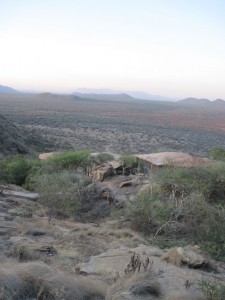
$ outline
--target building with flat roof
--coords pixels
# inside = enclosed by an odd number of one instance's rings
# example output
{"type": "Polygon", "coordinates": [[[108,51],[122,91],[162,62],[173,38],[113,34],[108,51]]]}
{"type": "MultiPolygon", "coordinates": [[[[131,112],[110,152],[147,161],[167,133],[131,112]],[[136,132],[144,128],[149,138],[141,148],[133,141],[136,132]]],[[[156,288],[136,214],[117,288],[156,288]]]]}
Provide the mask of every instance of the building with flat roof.
{"type": "Polygon", "coordinates": [[[161,153],[141,154],[136,154],[135,156],[137,157],[140,170],[143,171],[148,174],[157,175],[159,170],[166,166],[183,167],[191,167],[209,164],[213,162],[212,160],[205,158],[192,156],[188,154],[181,152],[159,152],[161,153]]]}

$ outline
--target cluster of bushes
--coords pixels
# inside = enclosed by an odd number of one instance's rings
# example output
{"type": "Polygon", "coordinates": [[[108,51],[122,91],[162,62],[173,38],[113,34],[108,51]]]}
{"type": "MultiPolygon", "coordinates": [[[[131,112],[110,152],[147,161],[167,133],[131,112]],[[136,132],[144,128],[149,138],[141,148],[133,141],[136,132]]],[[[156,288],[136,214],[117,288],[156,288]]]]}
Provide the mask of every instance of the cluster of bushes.
{"type": "Polygon", "coordinates": [[[0,162],[0,182],[2,182],[19,185],[21,186],[25,184],[27,177],[29,173],[32,169],[33,168],[40,166],[39,160],[35,160],[22,155],[16,155],[18,156],[10,157],[5,159],[0,162]]]}
{"type": "Polygon", "coordinates": [[[199,244],[216,259],[225,260],[225,163],[220,163],[206,167],[175,169],[170,169],[165,171],[156,179],[156,183],[147,189],[140,192],[136,200],[127,209],[126,213],[131,223],[133,229],[143,232],[147,235],[156,238],[177,242],[177,239],[181,239],[186,243],[194,242],[199,244]]]}
{"type": "Polygon", "coordinates": [[[195,192],[200,192],[204,197],[206,201],[213,203],[220,203],[225,204],[225,162],[219,162],[207,166],[188,168],[180,168],[174,169],[171,167],[164,171],[158,179],[160,185],[163,193],[170,194],[173,192],[179,193],[188,194],[195,192]]]}
{"type": "Polygon", "coordinates": [[[50,223],[53,217],[59,218],[63,218],[74,217],[78,212],[83,201],[85,201],[87,196],[85,187],[92,181],[84,180],[84,176],[70,170],[64,170],[62,171],[56,171],[52,173],[44,173],[40,176],[36,176],[35,185],[36,191],[38,191],[40,195],[39,202],[44,205],[47,209],[48,222],[50,223]]]}
{"type": "Polygon", "coordinates": [[[89,150],[82,150],[78,151],[70,151],[58,154],[55,155],[45,160],[41,161],[24,155],[20,155],[9,157],[0,161],[0,182],[2,182],[24,186],[28,189],[32,190],[33,186],[34,176],[35,178],[39,175],[45,173],[51,173],[56,171],[67,170],[71,170],[78,171],[82,173],[87,174],[93,165],[97,165],[113,159],[112,155],[105,153],[99,154],[95,156],[91,156],[89,150]]]}
{"type": "Polygon", "coordinates": [[[93,186],[92,190],[87,188],[92,182],[91,178],[86,176],[92,168],[94,166],[112,159],[112,156],[106,153],[100,154],[94,156],[90,155],[90,151],[85,150],[81,151],[73,151],[57,154],[47,159],[42,161],[38,159],[32,159],[28,157],[19,155],[14,157],[8,158],[0,162],[0,182],[14,184],[22,186],[29,190],[37,192],[40,194],[39,201],[46,207],[46,211],[49,223],[53,217],[58,217],[62,218],[79,216],[81,210],[89,210],[92,204],[93,204],[90,199],[90,195],[95,199],[99,193],[93,186]]]}

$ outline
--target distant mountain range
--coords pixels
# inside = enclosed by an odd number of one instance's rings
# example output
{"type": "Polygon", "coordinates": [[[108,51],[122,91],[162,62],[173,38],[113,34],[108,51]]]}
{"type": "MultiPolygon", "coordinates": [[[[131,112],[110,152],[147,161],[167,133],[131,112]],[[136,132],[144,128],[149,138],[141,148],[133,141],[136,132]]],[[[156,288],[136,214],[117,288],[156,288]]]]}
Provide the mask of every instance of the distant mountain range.
{"type": "Polygon", "coordinates": [[[87,93],[82,93],[75,92],[75,93],[71,94],[80,98],[90,99],[105,100],[113,100],[124,101],[135,100],[135,98],[134,98],[129,95],[124,93],[118,94],[105,94],[87,93]]]}
{"type": "Polygon", "coordinates": [[[10,87],[6,86],[0,85],[0,93],[15,94],[20,93],[18,91],[10,87]]]}
{"type": "Polygon", "coordinates": [[[29,91],[31,92],[18,91],[10,87],[6,86],[0,85],[0,94],[19,94],[24,93],[29,94],[34,94],[40,98],[53,98],[63,96],[71,97],[71,96],[83,99],[83,98],[87,99],[108,100],[125,101],[138,100],[165,101],[175,102],[192,105],[225,105],[225,100],[221,99],[217,99],[213,101],[205,98],[197,98],[191,97],[180,100],[174,98],[164,97],[159,95],[155,95],[142,91],[130,91],[107,89],[96,89],[82,88],[76,89],[74,93],[70,94],[62,93],[55,93],[53,94],[49,92],[37,93],[39,92],[29,91]]]}
{"type": "Polygon", "coordinates": [[[131,98],[147,100],[166,101],[176,101],[177,99],[166,97],[162,97],[164,96],[150,94],[146,92],[140,91],[128,91],[122,90],[102,89],[94,89],[84,88],[80,88],[75,90],[74,95],[79,95],[79,96],[88,98],[91,94],[93,98],[93,95],[126,95],[127,97],[130,96],[131,98]]]}
{"type": "Polygon", "coordinates": [[[190,98],[187,98],[183,99],[177,102],[186,104],[201,105],[215,105],[213,104],[221,105],[225,105],[225,101],[222,99],[217,99],[213,101],[207,100],[209,99],[201,98],[201,99],[189,97],[190,98]]]}

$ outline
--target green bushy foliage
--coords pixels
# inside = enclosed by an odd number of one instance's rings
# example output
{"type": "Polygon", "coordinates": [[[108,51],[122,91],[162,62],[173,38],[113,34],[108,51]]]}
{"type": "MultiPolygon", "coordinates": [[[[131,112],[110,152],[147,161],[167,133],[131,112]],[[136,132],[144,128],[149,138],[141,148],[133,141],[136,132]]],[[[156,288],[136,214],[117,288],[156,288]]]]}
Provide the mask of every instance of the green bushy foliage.
{"type": "Polygon", "coordinates": [[[39,161],[39,165],[35,164],[29,173],[26,180],[25,187],[30,190],[35,190],[35,184],[38,178],[42,176],[48,175],[52,173],[56,173],[62,171],[69,170],[80,171],[88,175],[88,170],[91,169],[92,162],[90,154],[90,151],[86,150],[81,150],[77,151],[73,151],[57,154],[43,161],[39,161]]]}
{"type": "Polygon", "coordinates": [[[81,168],[85,170],[89,165],[90,163],[90,151],[88,150],[81,150],[79,151],[71,151],[58,154],[55,155],[45,160],[45,164],[51,166],[56,169],[70,169],[68,168],[74,169],[81,168]]]}
{"type": "Polygon", "coordinates": [[[131,155],[121,155],[119,159],[122,165],[123,165],[124,171],[124,173],[126,169],[128,169],[132,172],[130,173],[135,173],[137,171],[138,165],[137,158],[135,156],[131,155]]]}
{"type": "Polygon", "coordinates": [[[173,191],[178,192],[182,190],[184,193],[189,194],[196,191],[202,193],[207,201],[215,203],[216,202],[225,204],[225,163],[221,162],[222,163],[217,163],[207,166],[188,168],[169,168],[163,172],[159,178],[159,182],[162,188],[162,191],[169,194],[173,191]]]}
{"type": "Polygon", "coordinates": [[[41,161],[38,159],[32,159],[28,157],[20,155],[8,158],[0,162],[0,182],[2,182],[24,186],[27,190],[34,190],[35,183],[37,177],[44,174],[48,174],[56,171],[72,169],[77,170],[79,169],[85,173],[92,163],[90,159],[90,151],[86,150],[81,151],[72,151],[58,154],[48,159],[41,161]]]}
{"type": "Polygon", "coordinates": [[[216,160],[225,161],[225,149],[219,148],[214,148],[209,151],[209,156],[214,159],[216,160]]]}
{"type": "Polygon", "coordinates": [[[212,256],[216,259],[225,261],[225,221],[224,188],[221,184],[224,176],[222,172],[224,165],[209,166],[212,168],[194,169],[181,169],[166,171],[160,178],[157,185],[154,183],[154,189],[148,189],[141,191],[136,199],[127,210],[127,216],[131,223],[132,229],[141,231],[155,238],[163,236],[165,239],[172,240],[182,239],[189,243],[193,242],[198,244],[212,256]],[[219,191],[214,192],[217,188],[219,191]]]}
{"type": "Polygon", "coordinates": [[[147,234],[154,233],[157,229],[157,225],[162,221],[166,221],[169,217],[166,212],[160,200],[160,194],[157,190],[153,193],[147,189],[142,191],[138,194],[137,199],[128,207],[126,212],[131,222],[132,229],[143,232],[147,234]]]}
{"type": "Polygon", "coordinates": [[[12,184],[14,184],[22,186],[25,182],[28,175],[30,171],[37,162],[37,160],[31,159],[21,155],[19,155],[12,157],[8,158],[1,162],[0,169],[1,169],[0,176],[0,180],[7,183],[12,184]]]}
{"type": "Polygon", "coordinates": [[[36,178],[35,187],[36,185],[36,191],[40,193],[40,197],[39,202],[47,208],[47,212],[49,223],[52,217],[69,217],[74,215],[78,209],[80,204],[80,200],[82,189],[83,188],[80,182],[79,177],[74,176],[73,172],[65,171],[61,171],[52,173],[46,173],[42,174],[36,178]]]}

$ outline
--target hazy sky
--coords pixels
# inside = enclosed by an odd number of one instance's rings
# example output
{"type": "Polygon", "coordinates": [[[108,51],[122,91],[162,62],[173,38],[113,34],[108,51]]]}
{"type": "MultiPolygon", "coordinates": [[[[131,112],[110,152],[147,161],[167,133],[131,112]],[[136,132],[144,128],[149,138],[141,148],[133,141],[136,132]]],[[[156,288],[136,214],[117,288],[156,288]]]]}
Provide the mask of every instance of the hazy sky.
{"type": "Polygon", "coordinates": [[[213,98],[225,98],[225,0],[68,0],[0,0],[0,84],[8,85],[17,89],[27,89],[70,92],[80,87],[97,88],[107,88],[131,90],[143,90],[155,94],[173,97],[184,97],[189,96],[213,98]]]}

